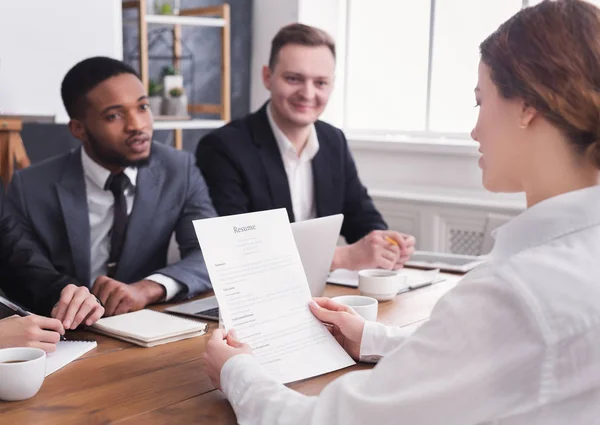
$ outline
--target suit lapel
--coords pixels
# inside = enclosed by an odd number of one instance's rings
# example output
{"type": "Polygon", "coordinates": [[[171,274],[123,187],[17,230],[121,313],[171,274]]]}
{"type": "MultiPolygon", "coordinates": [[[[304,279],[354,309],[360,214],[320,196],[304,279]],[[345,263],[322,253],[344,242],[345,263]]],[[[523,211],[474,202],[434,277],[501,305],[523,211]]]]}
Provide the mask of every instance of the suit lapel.
{"type": "Polygon", "coordinates": [[[56,185],[56,189],[64,220],[68,239],[71,250],[71,255],[76,277],[80,282],[90,285],[90,227],[85,182],[81,160],[81,148],[74,151],[67,160],[68,162],[61,180],[56,185]]]}
{"type": "Polygon", "coordinates": [[[319,150],[312,161],[312,166],[314,190],[317,217],[327,216],[337,213],[331,210],[331,197],[335,190],[333,179],[333,168],[337,166],[335,158],[329,158],[329,153],[328,149],[329,144],[325,135],[321,132],[317,125],[317,137],[319,141],[319,150]]]}
{"type": "Polygon", "coordinates": [[[132,264],[135,260],[139,245],[145,240],[144,235],[152,229],[152,220],[159,201],[160,192],[164,182],[164,174],[161,169],[159,160],[153,157],[150,163],[147,167],[140,168],[138,172],[134,205],[129,218],[127,231],[122,253],[117,269],[115,278],[119,280],[123,279],[132,264]]]}
{"type": "Polygon", "coordinates": [[[267,103],[260,110],[250,116],[249,126],[252,134],[252,139],[258,148],[258,153],[264,168],[267,178],[269,188],[274,207],[279,208],[284,207],[287,209],[290,222],[295,221],[292,204],[288,180],[278,146],[268,120],[266,111],[267,103]]]}

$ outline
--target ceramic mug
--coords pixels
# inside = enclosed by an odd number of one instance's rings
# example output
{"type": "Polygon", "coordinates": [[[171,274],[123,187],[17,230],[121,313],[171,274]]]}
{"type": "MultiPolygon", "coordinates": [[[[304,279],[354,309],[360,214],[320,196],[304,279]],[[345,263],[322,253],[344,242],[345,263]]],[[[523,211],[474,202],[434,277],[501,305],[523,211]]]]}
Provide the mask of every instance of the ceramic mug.
{"type": "Polygon", "coordinates": [[[46,365],[46,353],[39,348],[21,347],[0,349],[0,400],[10,401],[25,400],[31,398],[38,392],[41,387],[45,377],[46,365]]]}
{"type": "Polygon", "coordinates": [[[361,294],[370,297],[377,299],[379,301],[387,301],[395,298],[398,293],[406,287],[407,283],[407,277],[398,271],[379,269],[366,269],[359,271],[359,283],[358,288],[361,294]]]}
{"type": "Polygon", "coordinates": [[[332,298],[332,300],[340,304],[348,306],[352,308],[355,312],[361,316],[366,320],[372,321],[376,321],[377,317],[378,307],[378,301],[375,299],[370,297],[355,295],[346,295],[332,298]]]}

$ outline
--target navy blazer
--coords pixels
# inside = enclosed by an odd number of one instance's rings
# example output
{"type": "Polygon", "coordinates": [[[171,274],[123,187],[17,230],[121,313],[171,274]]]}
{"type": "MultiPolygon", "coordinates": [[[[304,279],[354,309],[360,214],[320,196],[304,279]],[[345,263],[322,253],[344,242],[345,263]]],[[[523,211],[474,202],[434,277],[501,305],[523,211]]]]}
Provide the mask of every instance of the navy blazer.
{"type": "MultiPolygon", "coordinates": [[[[193,156],[159,143],[153,143],[150,162],[147,166],[139,168],[136,186],[135,200],[129,219],[125,242],[116,272],[115,279],[125,283],[134,283],[156,272],[172,278],[185,285],[186,290],[178,294],[177,299],[189,297],[211,288],[209,277],[191,220],[216,216],[205,181],[193,163],[193,156]],[[168,246],[174,231],[182,259],[174,264],[166,266],[168,246]]],[[[37,245],[42,254],[48,259],[58,272],[72,276],[81,284],[87,286],[90,281],[90,229],[85,182],[79,147],[67,153],[50,159],[15,173],[8,192],[9,205],[24,231],[37,245]]],[[[60,293],[53,293],[57,300],[60,293]]]]}
{"type": "MultiPolygon", "coordinates": [[[[291,222],[295,221],[288,181],[279,149],[268,120],[265,103],[260,110],[241,119],[234,121],[202,138],[197,146],[196,161],[207,182],[214,205],[220,215],[227,215],[281,208],[286,208],[291,222]]],[[[318,217],[344,213],[344,218],[341,233],[349,243],[353,243],[374,230],[387,228],[386,224],[374,205],[359,177],[343,131],[321,121],[316,121],[315,126],[320,148],[312,162],[316,211],[318,217]]]]}

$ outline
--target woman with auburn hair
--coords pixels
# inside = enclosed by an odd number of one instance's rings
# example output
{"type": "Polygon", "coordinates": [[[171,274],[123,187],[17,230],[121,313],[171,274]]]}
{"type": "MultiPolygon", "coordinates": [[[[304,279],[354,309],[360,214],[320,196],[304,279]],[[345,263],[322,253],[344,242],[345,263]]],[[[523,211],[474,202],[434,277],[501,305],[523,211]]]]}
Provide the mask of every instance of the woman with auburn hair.
{"type": "Polygon", "coordinates": [[[495,232],[496,243],[487,263],[471,272],[436,305],[429,321],[413,333],[363,320],[350,309],[326,299],[318,299],[309,306],[317,318],[338,328],[343,346],[357,360],[381,359],[373,370],[348,373],[332,382],[316,397],[307,397],[274,382],[259,366],[249,347],[217,330],[209,341],[205,355],[206,373],[230,401],[240,424],[373,424],[464,425],[487,424],[600,425],[600,187],[597,182],[600,165],[600,9],[582,0],[546,1],[514,15],[480,45],[481,60],[475,98],[481,110],[472,136],[480,145],[484,187],[493,192],[525,192],[528,209],[495,232]]]}

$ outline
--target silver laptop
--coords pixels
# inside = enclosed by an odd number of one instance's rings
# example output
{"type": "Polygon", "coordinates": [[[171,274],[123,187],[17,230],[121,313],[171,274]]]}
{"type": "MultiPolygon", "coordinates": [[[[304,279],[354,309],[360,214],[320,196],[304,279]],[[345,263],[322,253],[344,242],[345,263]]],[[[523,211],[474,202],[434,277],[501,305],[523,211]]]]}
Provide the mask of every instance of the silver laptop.
{"type": "Polygon", "coordinates": [[[415,251],[408,262],[406,262],[406,266],[430,269],[440,269],[441,271],[452,272],[465,273],[485,262],[486,258],[482,256],[462,255],[456,254],[420,251],[415,251]]]}
{"type": "MultiPolygon", "coordinates": [[[[321,296],[324,290],[343,221],[343,214],[334,215],[290,224],[312,296],[321,296]]],[[[176,313],[211,320],[219,320],[219,311],[216,297],[211,297],[184,303],[167,308],[165,312],[176,313]]]]}

